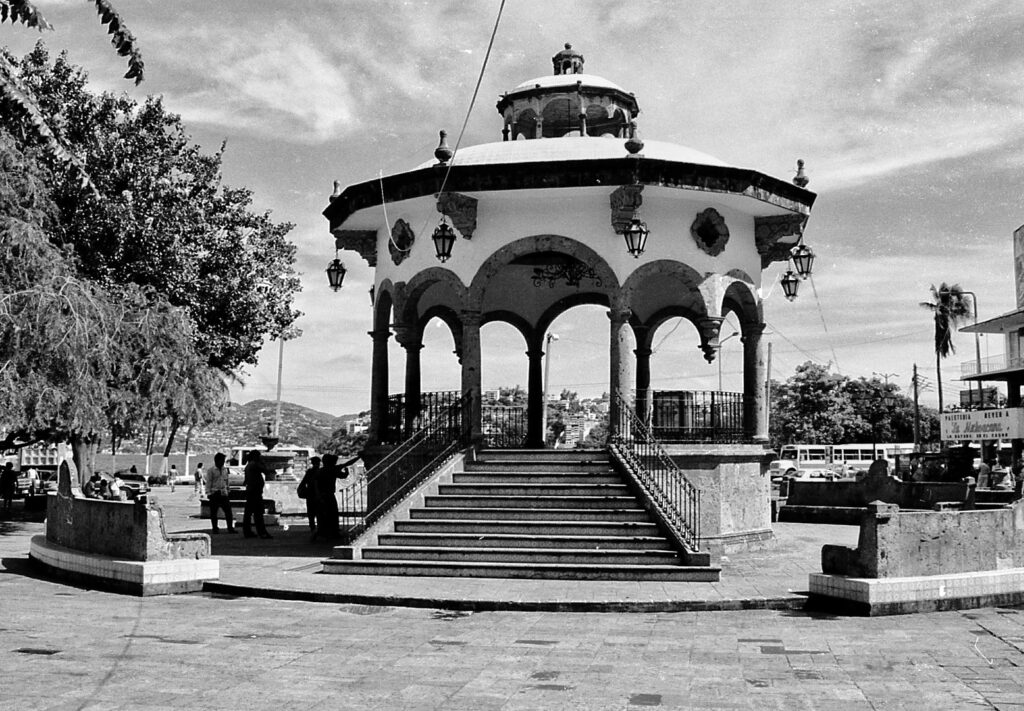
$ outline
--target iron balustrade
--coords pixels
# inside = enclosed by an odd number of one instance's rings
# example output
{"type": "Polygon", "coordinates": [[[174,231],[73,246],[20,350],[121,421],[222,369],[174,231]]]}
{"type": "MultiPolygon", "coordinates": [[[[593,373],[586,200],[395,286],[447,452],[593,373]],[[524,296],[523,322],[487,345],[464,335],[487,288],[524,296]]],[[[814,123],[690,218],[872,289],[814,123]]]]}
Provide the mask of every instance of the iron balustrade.
{"type": "Polygon", "coordinates": [[[681,542],[691,551],[698,551],[700,538],[700,491],[685,476],[629,405],[616,394],[618,420],[614,422],[608,445],[610,453],[645,492],[649,500],[659,511],[663,520],[681,542]]]}
{"type": "Polygon", "coordinates": [[[517,449],[526,447],[527,425],[527,413],[525,408],[520,406],[508,406],[486,405],[482,407],[482,427],[485,447],[496,449],[517,449]]]}
{"type": "Polygon", "coordinates": [[[469,443],[469,412],[470,396],[466,395],[443,406],[432,406],[427,410],[434,415],[375,465],[343,488],[339,495],[339,522],[348,541],[352,540],[398,503],[446,460],[469,443]]]}
{"type": "Polygon", "coordinates": [[[438,391],[420,393],[418,408],[403,394],[389,395],[386,418],[380,431],[379,440],[380,444],[398,444],[408,439],[425,422],[429,422],[462,398],[459,391],[438,391]],[[410,412],[410,408],[414,408],[415,412],[410,412]]]}
{"type": "Polygon", "coordinates": [[[969,376],[1015,369],[1024,368],[1024,357],[1018,356],[1012,356],[1006,353],[989,356],[984,358],[961,362],[961,375],[964,377],[969,376]]]}
{"type": "Polygon", "coordinates": [[[653,391],[651,429],[653,434],[658,440],[668,443],[696,443],[707,442],[718,443],[751,441],[751,434],[746,430],[744,413],[747,407],[747,397],[742,393],[711,391],[653,391]]]}

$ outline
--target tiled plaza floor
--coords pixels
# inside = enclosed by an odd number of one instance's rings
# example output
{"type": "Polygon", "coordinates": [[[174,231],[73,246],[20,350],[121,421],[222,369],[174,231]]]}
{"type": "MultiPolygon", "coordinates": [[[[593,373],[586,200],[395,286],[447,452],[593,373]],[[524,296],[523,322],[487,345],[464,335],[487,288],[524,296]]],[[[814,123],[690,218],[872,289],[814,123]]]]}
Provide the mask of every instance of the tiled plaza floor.
{"type": "MultiPolygon", "coordinates": [[[[15,520],[0,519],[0,710],[200,709],[451,709],[455,710],[582,709],[588,710],[689,709],[1024,709],[1024,613],[1001,608],[876,618],[833,617],[781,609],[638,613],[523,612],[469,612],[387,605],[387,596],[417,596],[423,602],[513,594],[527,600],[553,597],[733,600],[793,596],[803,588],[824,541],[853,543],[856,528],[780,526],[777,550],[727,559],[721,584],[587,584],[330,576],[314,573],[329,547],[309,545],[305,529],[277,530],[271,542],[222,534],[213,540],[225,582],[244,588],[319,591],[329,600],[362,593],[379,604],[327,603],[207,593],[139,599],[59,584],[40,577],[27,561],[28,541],[43,525],[16,514],[15,520]]],[[[206,523],[189,518],[196,504],[182,490],[158,492],[172,530],[205,530],[206,523]]]]}

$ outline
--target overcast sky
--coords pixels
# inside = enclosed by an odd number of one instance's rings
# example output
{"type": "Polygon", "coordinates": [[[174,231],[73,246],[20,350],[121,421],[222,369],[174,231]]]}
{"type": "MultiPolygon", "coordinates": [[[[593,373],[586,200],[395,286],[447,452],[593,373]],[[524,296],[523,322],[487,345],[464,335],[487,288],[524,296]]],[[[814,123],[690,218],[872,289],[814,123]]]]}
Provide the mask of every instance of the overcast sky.
{"type": "MultiPolygon", "coordinates": [[[[681,3],[674,0],[571,2],[508,0],[462,145],[502,140],[496,97],[527,79],[552,73],[550,58],[568,41],[584,54],[586,70],[634,92],[641,107],[639,130],[645,138],[674,142],[788,180],[802,157],[818,198],[804,235],[819,256],[813,279],[792,304],[782,298],[776,263],[765,276],[765,317],[772,332],[772,376],[783,380],[808,359],[851,377],[885,374],[907,392],[914,362],[933,385],[936,377],[930,315],[917,304],[929,298],[929,285],[952,281],[977,294],[982,321],[1014,308],[1012,233],[1024,220],[1024,6],[1017,0],[1001,2],[767,2],[681,3]]],[[[456,138],[466,115],[500,2],[277,1],[257,0],[115,0],[144,53],[147,80],[137,88],[120,78],[126,68],[110,47],[90,4],[77,0],[38,1],[38,6],[57,29],[41,35],[50,48],[68,48],[72,61],[87,68],[96,89],[164,95],[166,108],[181,115],[194,139],[211,152],[226,139],[225,182],[252,188],[258,208],[292,224],[304,289],[298,298],[303,336],[285,345],[282,398],[338,415],[368,409],[372,272],[355,252],[341,255],[350,272],[340,293],[329,291],[323,269],[335,253],[323,211],[335,179],[346,185],[412,167],[432,158],[439,128],[456,138]]],[[[550,387],[597,395],[608,386],[607,319],[598,307],[579,307],[556,320],[550,387]]],[[[658,332],[651,378],[656,389],[717,389],[719,366],[703,363],[694,327],[672,321],[658,332]]],[[[483,387],[526,384],[525,346],[509,327],[494,323],[483,329],[483,387]]],[[[429,326],[423,356],[424,390],[458,389],[459,375],[448,330],[429,326]]],[[[235,401],[275,397],[278,345],[270,343],[232,391],[235,401]]],[[[974,337],[959,333],[942,375],[948,402],[959,389],[960,361],[974,358],[974,337]]],[[[741,391],[741,345],[735,337],[723,345],[723,389],[741,391]]],[[[19,54],[30,49],[38,33],[4,24],[0,39],[19,54]]],[[[1003,353],[1002,337],[982,336],[982,357],[1003,353]]],[[[394,348],[391,392],[401,391],[402,359],[394,348]]],[[[922,402],[936,404],[935,387],[922,393],[922,402]]]]}

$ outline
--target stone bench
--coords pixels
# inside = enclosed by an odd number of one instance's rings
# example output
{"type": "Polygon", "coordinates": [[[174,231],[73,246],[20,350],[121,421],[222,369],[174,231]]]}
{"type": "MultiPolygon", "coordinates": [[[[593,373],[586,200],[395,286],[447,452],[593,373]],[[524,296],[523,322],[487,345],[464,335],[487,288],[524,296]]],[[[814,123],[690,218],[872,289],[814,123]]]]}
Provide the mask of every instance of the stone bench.
{"type": "Polygon", "coordinates": [[[128,502],[85,498],[75,483],[74,465],[66,462],[61,466],[57,492],[48,496],[47,505],[46,534],[33,537],[30,549],[30,559],[62,579],[138,595],[150,595],[198,591],[206,580],[219,578],[219,561],[210,558],[211,542],[208,534],[196,533],[167,534],[161,509],[144,498],[128,502]]]}

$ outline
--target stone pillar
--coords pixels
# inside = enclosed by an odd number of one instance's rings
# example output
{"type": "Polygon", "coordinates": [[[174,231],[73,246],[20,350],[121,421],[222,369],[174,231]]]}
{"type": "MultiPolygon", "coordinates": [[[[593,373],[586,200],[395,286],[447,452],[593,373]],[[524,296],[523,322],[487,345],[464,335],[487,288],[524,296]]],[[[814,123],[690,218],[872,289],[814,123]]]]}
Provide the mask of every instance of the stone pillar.
{"type": "Polygon", "coordinates": [[[412,433],[415,426],[416,419],[420,412],[421,400],[421,379],[420,354],[423,346],[416,334],[416,328],[409,326],[401,326],[396,328],[396,338],[405,351],[405,403],[404,424],[406,436],[412,433]]]}
{"type": "Polygon", "coordinates": [[[544,448],[543,415],[546,404],[543,400],[543,362],[544,352],[534,335],[530,340],[530,346],[527,354],[529,361],[527,395],[528,399],[527,412],[527,448],[544,448]]]}
{"type": "Polygon", "coordinates": [[[368,332],[373,342],[371,370],[371,413],[368,439],[370,444],[378,444],[381,440],[386,424],[388,405],[388,382],[389,378],[388,357],[388,340],[391,334],[386,325],[382,328],[378,327],[373,331],[368,332]]]}
{"type": "Polygon", "coordinates": [[[636,359],[636,411],[639,418],[650,428],[651,422],[652,402],[650,388],[650,358],[653,352],[651,348],[651,335],[649,327],[637,327],[633,329],[637,346],[634,352],[636,359]]]}
{"type": "MultiPolygon", "coordinates": [[[[1021,406],[1021,381],[1017,379],[1012,379],[1007,381],[1007,402],[1006,404],[1008,408],[1017,408],[1021,406]]],[[[1017,438],[1011,439],[1011,454],[1012,460],[1011,464],[1015,464],[1017,460],[1024,457],[1024,440],[1017,438]]]]}
{"type": "Polygon", "coordinates": [[[613,306],[609,312],[610,326],[610,392],[611,396],[609,424],[609,432],[617,435],[621,413],[616,395],[628,405],[633,406],[635,378],[632,355],[635,343],[629,323],[631,312],[628,308],[613,306]]]}
{"type": "Polygon", "coordinates": [[[744,368],[743,372],[744,394],[744,431],[754,442],[763,443],[768,442],[767,373],[766,349],[764,344],[763,335],[765,323],[749,323],[742,326],[741,340],[744,346],[744,368]]]}
{"type": "Polygon", "coordinates": [[[469,394],[470,404],[468,409],[469,423],[470,438],[473,444],[479,444],[482,440],[481,363],[481,351],[480,332],[481,312],[468,310],[461,313],[462,333],[461,380],[463,396],[469,394]]]}

